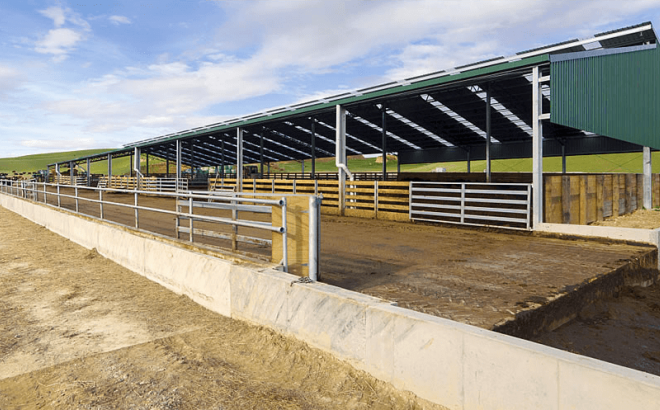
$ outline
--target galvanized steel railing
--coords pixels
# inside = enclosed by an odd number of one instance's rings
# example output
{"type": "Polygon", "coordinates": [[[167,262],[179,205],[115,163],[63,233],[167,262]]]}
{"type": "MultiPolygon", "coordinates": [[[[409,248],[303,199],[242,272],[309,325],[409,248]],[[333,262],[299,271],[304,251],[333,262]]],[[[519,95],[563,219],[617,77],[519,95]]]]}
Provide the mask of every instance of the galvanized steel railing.
{"type": "MultiPolygon", "coordinates": [[[[262,194],[259,196],[272,196],[273,199],[256,198],[252,195],[229,192],[207,193],[196,192],[180,193],[172,193],[160,192],[158,196],[175,198],[177,202],[176,211],[142,206],[139,205],[139,195],[153,195],[153,191],[145,191],[105,188],[96,188],[81,186],[66,186],[65,188],[74,190],[74,195],[62,194],[60,185],[30,181],[22,181],[0,180],[0,192],[53,206],[48,203],[48,196],[57,198],[57,207],[62,207],[62,198],[74,199],[75,205],[75,212],[92,218],[98,217],[80,212],[80,201],[99,205],[99,220],[105,220],[104,206],[116,206],[134,210],[134,229],[140,229],[139,211],[149,211],[176,216],[176,234],[178,239],[180,232],[189,233],[189,241],[193,242],[196,234],[200,235],[232,240],[232,249],[236,251],[236,242],[241,242],[265,245],[273,245],[271,240],[235,234],[238,227],[248,227],[282,234],[282,259],[280,263],[286,273],[289,268],[287,237],[287,196],[262,194]],[[272,213],[272,206],[280,207],[282,211],[281,226],[276,226],[271,222],[263,222],[238,218],[238,211],[265,213],[272,213]],[[194,229],[194,221],[217,223],[231,225],[234,232],[228,236],[214,231],[194,229]],[[194,214],[194,208],[206,208],[232,210],[232,218],[194,214]],[[108,201],[103,195],[109,193],[117,193],[134,195],[133,204],[108,201]],[[92,191],[98,193],[98,199],[80,196],[80,191],[92,191]],[[189,220],[189,227],[185,228],[180,225],[181,220],[189,220]],[[49,186],[56,192],[48,191],[49,186]],[[188,208],[184,212],[183,207],[188,208]]],[[[318,278],[320,207],[320,200],[310,195],[309,228],[309,277],[314,280],[318,278]]]]}
{"type": "Polygon", "coordinates": [[[410,197],[410,220],[481,226],[494,226],[502,228],[521,229],[531,229],[531,184],[470,183],[411,182],[410,197]]]}

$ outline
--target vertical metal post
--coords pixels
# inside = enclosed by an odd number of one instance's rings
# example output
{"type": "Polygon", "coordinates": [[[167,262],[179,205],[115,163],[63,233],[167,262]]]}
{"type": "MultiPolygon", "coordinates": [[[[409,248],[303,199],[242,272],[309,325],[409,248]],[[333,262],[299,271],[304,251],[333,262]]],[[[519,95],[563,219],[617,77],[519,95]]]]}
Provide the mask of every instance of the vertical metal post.
{"type": "Polygon", "coordinates": [[[90,187],[91,185],[91,162],[90,158],[87,158],[86,162],[87,178],[87,182],[86,186],[90,187]]]}
{"type": "Polygon", "coordinates": [[[75,166],[73,162],[69,162],[70,172],[70,185],[76,185],[75,175],[74,174],[74,170],[75,166]]]}
{"type": "Polygon", "coordinates": [[[169,161],[170,163],[169,159],[166,159],[166,178],[169,178],[169,168],[170,170],[169,161]]]}
{"type": "Polygon", "coordinates": [[[561,146],[562,164],[562,174],[565,174],[567,169],[566,164],[566,158],[565,145],[565,141],[563,141],[561,146]]]}
{"type": "Polygon", "coordinates": [[[78,185],[74,186],[75,207],[75,212],[78,213],[79,213],[79,208],[78,191],[78,185]]]}
{"type": "Polygon", "coordinates": [[[316,138],[315,125],[316,121],[313,117],[311,120],[311,177],[312,179],[316,179],[316,171],[315,167],[316,157],[316,138]]]}
{"type": "Polygon", "coordinates": [[[265,127],[262,127],[262,131],[260,137],[260,178],[263,178],[264,158],[264,139],[265,127]]]}
{"type": "Polygon", "coordinates": [[[129,176],[132,177],[133,177],[134,168],[133,163],[134,165],[134,159],[133,152],[131,152],[129,156],[129,163],[131,164],[129,176]]]}
{"type": "Polygon", "coordinates": [[[192,244],[194,240],[193,237],[194,228],[193,221],[193,199],[191,196],[189,199],[189,240],[192,244]]]}
{"type": "Polygon", "coordinates": [[[282,234],[283,252],[283,271],[288,273],[288,241],[287,234],[288,230],[287,223],[287,201],[285,196],[282,199],[283,204],[282,207],[282,226],[284,230],[282,234]]]}
{"type": "Polygon", "coordinates": [[[146,167],[145,174],[148,178],[150,176],[149,165],[149,154],[147,151],[146,156],[146,167]]]}
{"type": "Polygon", "coordinates": [[[384,182],[387,178],[387,142],[386,138],[387,134],[386,108],[384,105],[381,107],[382,125],[381,124],[382,132],[382,163],[383,161],[382,168],[382,179],[384,182]]]}
{"type": "Polygon", "coordinates": [[[60,171],[60,165],[58,162],[55,166],[56,174],[56,181],[54,181],[55,183],[59,185],[60,183],[61,172],[60,171]]]}
{"type": "Polygon", "coordinates": [[[101,188],[99,191],[99,196],[100,214],[100,219],[103,220],[104,218],[103,198],[103,191],[101,188]]]}
{"type": "Polygon", "coordinates": [[[134,194],[134,203],[135,209],[134,207],[135,217],[135,228],[138,229],[139,229],[139,212],[137,206],[138,208],[138,193],[137,190],[134,194]]]}
{"type": "Polygon", "coordinates": [[[107,188],[110,188],[111,186],[112,172],[112,155],[110,154],[108,154],[107,164],[108,166],[108,181],[107,188]]]}
{"type": "Polygon", "coordinates": [[[226,164],[225,159],[225,145],[224,136],[223,134],[223,138],[221,141],[221,178],[224,178],[225,164],[226,164]]]}
{"type": "MultiPolygon", "coordinates": [[[[232,233],[231,237],[232,243],[232,251],[237,251],[237,244],[238,226],[234,224],[233,226],[232,224],[232,233]]],[[[236,221],[238,218],[238,212],[237,208],[238,202],[234,200],[231,201],[232,207],[232,221],[236,221]]],[[[234,193],[234,198],[236,194],[237,193],[234,193]]]]}
{"type": "Polygon", "coordinates": [[[465,209],[466,191],[466,187],[465,183],[461,183],[461,194],[460,213],[461,211],[460,217],[461,223],[465,223],[465,209]]]}
{"type": "Polygon", "coordinates": [[[237,148],[236,175],[236,179],[237,192],[242,192],[243,176],[243,139],[244,131],[240,128],[236,128],[236,134],[237,142],[236,144],[237,148]]]}
{"type": "Polygon", "coordinates": [[[643,181],[644,181],[643,188],[644,191],[643,196],[643,205],[645,209],[652,209],[652,162],[651,147],[643,147],[643,170],[644,174],[643,181]]]}
{"type": "Polygon", "coordinates": [[[468,148],[467,153],[467,173],[470,173],[471,171],[471,157],[470,159],[471,150],[472,149],[468,148]]]}
{"type": "Polygon", "coordinates": [[[135,160],[134,167],[136,178],[135,190],[139,190],[140,189],[141,177],[141,172],[140,168],[141,164],[141,150],[139,147],[135,147],[134,150],[134,158],[135,160]]]}
{"type": "Polygon", "coordinates": [[[532,222],[534,227],[543,222],[543,136],[542,123],[540,119],[540,115],[542,111],[541,86],[539,81],[540,75],[540,68],[537,66],[532,69],[532,109],[533,147],[532,156],[533,154],[533,194],[532,209],[533,215],[532,222]]]}
{"type": "Polygon", "coordinates": [[[400,166],[399,156],[397,152],[397,174],[400,174],[401,173],[400,166]]]}
{"type": "Polygon", "coordinates": [[[486,179],[487,183],[491,183],[491,118],[491,86],[489,82],[486,91],[486,179]]]}
{"type": "Polygon", "coordinates": [[[60,185],[58,182],[57,187],[57,203],[58,207],[61,207],[61,202],[60,189],[60,185]]]}
{"type": "Polygon", "coordinates": [[[308,270],[308,275],[311,280],[316,281],[318,280],[319,256],[319,227],[320,223],[318,198],[315,196],[310,196],[309,201],[309,247],[308,270]]]}
{"type": "Polygon", "coordinates": [[[182,167],[182,153],[181,140],[177,139],[176,142],[176,180],[175,187],[177,192],[179,192],[180,188],[180,183],[182,167]]]}
{"type": "MultiPolygon", "coordinates": [[[[339,164],[346,164],[346,110],[340,105],[336,105],[336,159],[339,164]]],[[[346,175],[345,171],[342,167],[338,167],[338,190],[339,210],[339,214],[343,216],[345,212],[346,175]]]]}
{"type": "Polygon", "coordinates": [[[374,217],[377,218],[378,218],[378,208],[379,204],[378,197],[378,182],[376,179],[374,182],[374,217]]]}

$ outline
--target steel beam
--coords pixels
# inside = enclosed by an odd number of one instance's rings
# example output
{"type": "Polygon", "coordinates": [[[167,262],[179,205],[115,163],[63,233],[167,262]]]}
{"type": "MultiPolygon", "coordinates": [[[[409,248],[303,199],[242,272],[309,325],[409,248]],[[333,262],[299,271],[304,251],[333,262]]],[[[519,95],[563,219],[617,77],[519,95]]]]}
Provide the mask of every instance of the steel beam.
{"type": "Polygon", "coordinates": [[[316,171],[315,167],[316,157],[316,121],[313,117],[311,120],[311,175],[312,179],[316,179],[316,171]]]}
{"type": "Polygon", "coordinates": [[[384,182],[387,178],[387,116],[386,109],[385,105],[381,105],[381,114],[382,120],[381,128],[382,148],[382,179],[384,182]]]}
{"type": "Polygon", "coordinates": [[[336,134],[336,163],[338,167],[338,176],[339,188],[338,186],[339,213],[343,216],[345,212],[346,172],[342,165],[346,167],[346,110],[340,105],[336,105],[336,122],[335,126],[336,134]]]}
{"type": "Polygon", "coordinates": [[[491,86],[489,82],[486,89],[486,177],[487,183],[491,183],[491,118],[491,86]]]}
{"type": "Polygon", "coordinates": [[[532,223],[534,227],[543,222],[543,131],[542,122],[540,118],[542,108],[541,85],[539,81],[540,73],[540,68],[536,65],[532,70],[532,124],[533,134],[532,147],[533,169],[533,199],[532,203],[533,209],[532,223]]]}
{"type": "Polygon", "coordinates": [[[181,177],[182,169],[182,153],[181,140],[177,139],[176,142],[176,191],[178,192],[180,187],[180,185],[179,187],[181,177]]]}
{"type": "Polygon", "coordinates": [[[236,145],[237,149],[236,177],[237,181],[236,182],[237,192],[242,192],[243,168],[243,133],[245,132],[240,127],[236,129],[236,135],[237,141],[236,145]]]}

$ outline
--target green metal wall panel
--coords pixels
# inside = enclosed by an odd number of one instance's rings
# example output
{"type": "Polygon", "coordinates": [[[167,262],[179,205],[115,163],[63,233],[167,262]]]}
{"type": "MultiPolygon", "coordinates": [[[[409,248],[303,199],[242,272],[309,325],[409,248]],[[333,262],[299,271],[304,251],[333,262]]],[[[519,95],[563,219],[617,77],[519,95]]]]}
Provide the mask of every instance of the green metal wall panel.
{"type": "Polygon", "coordinates": [[[660,149],[660,48],[609,55],[588,57],[551,63],[551,122],[603,135],[644,146],[660,149]]]}

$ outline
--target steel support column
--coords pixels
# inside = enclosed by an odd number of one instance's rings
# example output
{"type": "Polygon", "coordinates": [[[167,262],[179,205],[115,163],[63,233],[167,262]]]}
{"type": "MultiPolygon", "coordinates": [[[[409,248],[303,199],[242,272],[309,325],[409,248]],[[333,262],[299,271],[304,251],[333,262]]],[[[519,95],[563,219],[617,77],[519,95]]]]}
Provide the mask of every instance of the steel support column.
{"type": "Polygon", "coordinates": [[[236,137],[237,139],[236,144],[237,150],[236,173],[236,182],[237,192],[242,192],[243,174],[243,135],[244,131],[240,128],[236,128],[236,137]]]}
{"type": "Polygon", "coordinates": [[[468,148],[467,153],[467,173],[470,173],[471,171],[471,161],[470,156],[471,150],[472,149],[468,148]]]}
{"type": "Polygon", "coordinates": [[[149,154],[148,152],[144,155],[146,155],[146,165],[145,176],[148,177],[150,176],[149,163],[149,154]]]}
{"type": "Polygon", "coordinates": [[[565,174],[566,172],[567,166],[566,168],[566,163],[565,140],[561,145],[562,164],[562,174],[565,174]]]}
{"type": "Polygon", "coordinates": [[[335,125],[336,132],[336,163],[338,167],[338,188],[339,212],[343,217],[345,210],[346,171],[342,166],[346,166],[346,110],[340,105],[336,105],[336,127],[335,125]]]}
{"type": "Polygon", "coordinates": [[[491,86],[489,82],[486,89],[486,179],[489,184],[491,181],[491,118],[491,86]]]}
{"type": "Polygon", "coordinates": [[[221,141],[221,178],[224,178],[225,164],[226,164],[225,159],[225,143],[224,139],[225,137],[223,134],[223,138],[221,141]]]}
{"type": "Polygon", "coordinates": [[[176,140],[176,183],[175,181],[176,191],[178,192],[180,188],[180,182],[182,170],[182,153],[181,140],[176,140]]]}
{"type": "Polygon", "coordinates": [[[541,85],[539,81],[540,75],[540,69],[537,65],[532,72],[532,120],[533,138],[532,145],[533,167],[533,194],[532,205],[533,209],[532,226],[534,227],[543,222],[543,129],[540,117],[542,110],[541,85]]]}
{"type": "Polygon", "coordinates": [[[138,190],[140,185],[142,173],[141,175],[140,167],[141,163],[140,164],[141,156],[141,150],[139,147],[135,147],[134,150],[134,157],[135,163],[134,161],[133,167],[135,172],[136,180],[136,184],[135,189],[138,190]]]}
{"type": "Polygon", "coordinates": [[[265,127],[262,127],[262,131],[260,137],[260,178],[263,178],[264,170],[264,139],[265,127]]]}
{"type": "Polygon", "coordinates": [[[315,168],[316,156],[316,138],[315,125],[316,121],[313,117],[311,120],[311,177],[312,179],[316,179],[316,172],[315,168]]]}
{"type": "Polygon", "coordinates": [[[108,154],[107,164],[108,168],[108,189],[110,186],[110,181],[112,177],[112,155],[110,154],[108,154]]]}
{"type": "Polygon", "coordinates": [[[643,187],[643,205],[645,209],[652,209],[652,162],[651,147],[643,147],[643,170],[644,174],[643,179],[644,182],[643,187]]]}
{"type": "Polygon", "coordinates": [[[384,105],[383,105],[381,108],[382,123],[381,125],[382,131],[381,135],[382,139],[382,179],[384,182],[387,178],[387,142],[386,138],[387,134],[386,108],[384,105]]]}
{"type": "Polygon", "coordinates": [[[75,166],[73,162],[69,162],[70,172],[70,185],[76,185],[76,181],[77,182],[75,178],[74,171],[75,166]]]}
{"type": "Polygon", "coordinates": [[[87,184],[86,184],[89,188],[91,185],[91,174],[90,170],[91,166],[91,162],[90,158],[87,158],[86,162],[87,180],[87,184]]]}
{"type": "Polygon", "coordinates": [[[134,157],[132,152],[130,155],[129,162],[130,165],[131,163],[129,174],[130,177],[133,177],[133,169],[134,157]]]}

